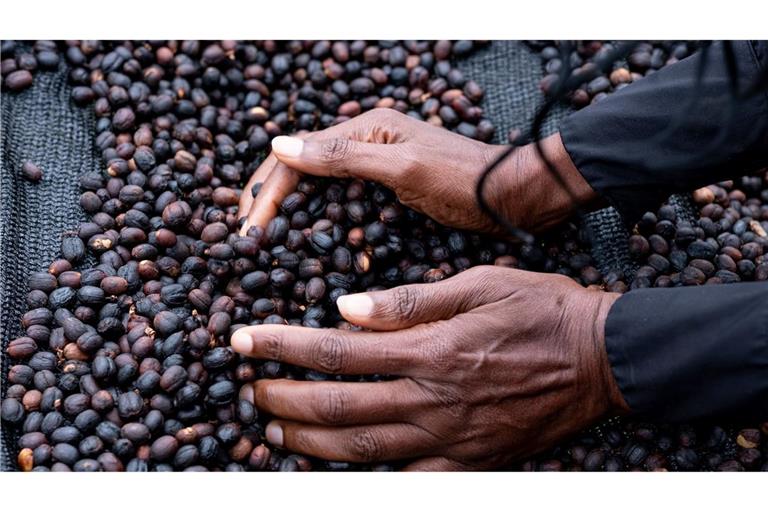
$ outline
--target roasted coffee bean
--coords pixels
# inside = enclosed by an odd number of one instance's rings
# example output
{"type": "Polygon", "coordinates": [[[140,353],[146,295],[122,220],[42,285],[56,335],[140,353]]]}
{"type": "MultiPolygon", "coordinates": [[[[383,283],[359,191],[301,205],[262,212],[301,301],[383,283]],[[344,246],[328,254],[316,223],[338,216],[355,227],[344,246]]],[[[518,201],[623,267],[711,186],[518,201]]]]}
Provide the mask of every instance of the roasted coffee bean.
{"type": "Polygon", "coordinates": [[[33,163],[29,161],[25,161],[22,165],[22,174],[25,179],[31,182],[36,183],[42,180],[43,174],[39,167],[33,163]]]}
{"type": "Polygon", "coordinates": [[[38,349],[36,342],[32,338],[26,337],[21,337],[11,341],[6,349],[7,355],[14,359],[26,359],[33,355],[38,349]]]}
{"type": "Polygon", "coordinates": [[[83,242],[79,237],[74,236],[71,236],[63,238],[61,246],[61,255],[67,260],[73,263],[79,263],[85,257],[85,246],[83,242]]]}
{"type": "Polygon", "coordinates": [[[195,445],[189,444],[180,447],[176,452],[173,459],[174,467],[181,470],[193,465],[199,460],[199,453],[198,449],[195,445]]]}
{"type": "Polygon", "coordinates": [[[65,443],[74,444],[78,443],[81,438],[81,433],[75,426],[61,426],[53,431],[49,436],[50,440],[53,444],[60,443],[65,443]]]}
{"type": "Polygon", "coordinates": [[[166,369],[163,373],[159,383],[161,388],[167,392],[174,392],[183,386],[188,376],[187,371],[182,366],[174,365],[166,369]]]}
{"type": "MultiPolygon", "coordinates": [[[[25,433],[40,431],[44,418],[43,412],[38,411],[33,411],[25,415],[23,419],[21,430],[25,433]]],[[[0,418],[2,418],[2,415],[0,411],[0,418]]]]}
{"type": "Polygon", "coordinates": [[[216,347],[205,353],[202,362],[206,369],[211,370],[217,370],[226,366],[234,359],[234,353],[229,347],[216,347]]]}
{"type": "Polygon", "coordinates": [[[77,448],[70,444],[64,443],[60,443],[53,446],[52,453],[52,460],[59,462],[68,466],[72,466],[79,460],[79,453],[77,448]]]}
{"type": "Polygon", "coordinates": [[[89,409],[82,412],[76,416],[73,423],[81,432],[88,432],[96,428],[99,423],[101,419],[99,413],[92,409],[89,409]]]}
{"type": "Polygon", "coordinates": [[[150,450],[151,457],[155,460],[160,461],[165,461],[173,458],[179,448],[178,441],[172,436],[166,435],[158,438],[152,443],[150,450]]]}
{"type": "Polygon", "coordinates": [[[220,426],[216,431],[216,436],[221,442],[225,446],[232,446],[240,439],[241,435],[241,430],[238,424],[232,423],[225,423],[220,426]]]}
{"type": "Polygon", "coordinates": [[[122,426],[121,431],[122,436],[130,441],[135,445],[140,445],[148,442],[151,438],[151,434],[149,429],[144,423],[132,422],[122,426]]]}
{"type": "Polygon", "coordinates": [[[92,409],[98,412],[104,412],[108,411],[114,407],[114,399],[111,393],[105,390],[98,390],[91,398],[91,405],[92,409]]]}
{"type": "Polygon", "coordinates": [[[236,388],[233,382],[225,380],[214,384],[209,387],[208,390],[207,400],[212,404],[219,405],[226,405],[232,401],[236,392],[236,388]]]}
{"type": "Polygon", "coordinates": [[[117,409],[120,417],[124,419],[133,419],[138,417],[142,412],[144,408],[144,403],[141,397],[137,393],[129,391],[119,394],[117,401],[117,409]]]}
{"type": "Polygon", "coordinates": [[[108,276],[101,281],[100,286],[104,292],[108,295],[120,295],[126,292],[128,288],[128,282],[124,278],[117,276],[108,276]]]}
{"type": "Polygon", "coordinates": [[[19,423],[24,419],[25,411],[21,402],[13,398],[5,398],[2,402],[0,409],[1,413],[0,416],[2,420],[11,423],[19,423]]]}
{"type": "Polygon", "coordinates": [[[33,77],[29,70],[21,69],[9,73],[5,78],[5,86],[12,91],[20,91],[32,85],[33,77]]]}
{"type": "Polygon", "coordinates": [[[174,201],[167,205],[162,212],[162,219],[166,226],[176,231],[185,226],[191,219],[192,215],[192,211],[189,205],[183,201],[174,201]]]}
{"type": "Polygon", "coordinates": [[[77,393],[70,395],[64,399],[63,406],[63,412],[69,416],[74,417],[85,410],[90,406],[90,398],[88,395],[81,393],[77,393]]]}

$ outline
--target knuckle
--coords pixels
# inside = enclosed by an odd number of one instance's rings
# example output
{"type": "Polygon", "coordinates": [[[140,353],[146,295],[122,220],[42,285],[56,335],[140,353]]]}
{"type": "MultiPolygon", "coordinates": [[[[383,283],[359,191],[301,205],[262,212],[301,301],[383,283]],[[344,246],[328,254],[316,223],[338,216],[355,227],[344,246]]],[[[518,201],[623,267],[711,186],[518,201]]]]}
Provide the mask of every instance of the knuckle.
{"type": "Polygon", "coordinates": [[[320,407],[318,411],[318,415],[321,422],[332,425],[338,425],[345,421],[347,414],[348,397],[344,392],[335,387],[329,388],[322,400],[320,402],[320,407]]]}
{"type": "Polygon", "coordinates": [[[271,410],[274,403],[276,403],[277,398],[274,386],[273,387],[269,381],[258,381],[254,386],[254,399],[257,405],[267,410],[271,410]]]}
{"type": "Polygon", "coordinates": [[[383,454],[383,447],[380,439],[371,429],[364,429],[354,433],[350,440],[349,448],[352,456],[358,460],[366,462],[376,461],[381,459],[383,454]]]}
{"type": "Polygon", "coordinates": [[[311,356],[312,360],[319,369],[327,373],[339,373],[344,369],[347,357],[347,344],[343,336],[338,333],[330,331],[322,334],[312,345],[311,350],[311,356]]]}
{"type": "Polygon", "coordinates": [[[394,114],[398,114],[395,110],[388,108],[380,107],[370,110],[370,117],[378,122],[384,122],[393,121],[398,117],[394,114]]]}
{"type": "Polygon", "coordinates": [[[395,289],[393,293],[392,312],[399,319],[408,321],[414,318],[416,311],[417,293],[414,288],[406,286],[402,286],[395,289]]]}
{"type": "Polygon", "coordinates": [[[422,357],[434,371],[440,374],[448,374],[456,369],[459,356],[457,344],[453,341],[451,337],[443,336],[439,336],[422,345],[422,357]]]}
{"type": "Polygon", "coordinates": [[[321,148],[321,155],[322,161],[338,171],[342,171],[344,161],[349,157],[353,148],[353,143],[350,139],[339,137],[323,141],[321,148]]]}
{"type": "Polygon", "coordinates": [[[284,345],[283,340],[281,335],[274,333],[266,333],[260,335],[258,338],[260,342],[259,345],[263,354],[264,358],[278,361],[282,359],[284,345]]]}
{"type": "Polygon", "coordinates": [[[306,453],[311,454],[316,451],[317,441],[312,433],[302,428],[296,428],[291,431],[290,435],[286,432],[285,444],[286,448],[293,450],[306,452],[306,453]]]}

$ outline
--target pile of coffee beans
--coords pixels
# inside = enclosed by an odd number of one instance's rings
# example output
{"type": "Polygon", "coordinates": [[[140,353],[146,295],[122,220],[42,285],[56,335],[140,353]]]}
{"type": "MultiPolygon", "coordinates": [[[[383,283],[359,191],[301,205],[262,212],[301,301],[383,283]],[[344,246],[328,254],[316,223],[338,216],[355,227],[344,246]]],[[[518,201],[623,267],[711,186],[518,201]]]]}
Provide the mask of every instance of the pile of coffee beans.
{"type": "Polygon", "coordinates": [[[451,59],[469,53],[475,44],[469,41],[403,42],[152,42],[147,43],[78,41],[59,48],[68,65],[74,103],[93,107],[97,120],[96,144],[102,153],[105,171],[82,175],[80,204],[90,219],[62,237],[60,258],[29,278],[28,311],[21,319],[24,335],[9,342],[6,353],[12,359],[1,417],[19,433],[18,465],[23,470],[85,471],[108,470],[261,470],[349,469],[349,464],[320,461],[274,449],[263,442],[267,417],[236,396],[241,385],[262,378],[329,379],[334,377],[273,362],[253,361],[233,353],[228,336],[240,326],[267,323],[356,329],[342,320],[335,306],[336,298],[347,293],[443,279],[476,264],[494,264],[571,273],[590,260],[574,239],[576,228],[571,224],[552,236],[549,246],[568,245],[561,251],[550,251],[538,242],[514,251],[511,244],[445,228],[398,203],[391,190],[363,181],[305,180],[281,205],[280,214],[263,229],[251,227],[246,236],[238,235],[238,203],[243,185],[261,161],[272,136],[329,126],[375,107],[388,107],[485,141],[494,133],[478,105],[483,91],[451,65],[451,59]]]}
{"type": "Polygon", "coordinates": [[[23,90],[32,85],[34,73],[39,70],[58,70],[60,59],[57,42],[41,40],[35,42],[31,49],[26,44],[19,44],[15,41],[5,39],[0,46],[0,54],[3,58],[0,62],[0,75],[2,79],[2,88],[15,92],[23,90]]]}
{"type": "MultiPolygon", "coordinates": [[[[722,184],[698,193],[718,231],[690,222],[696,240],[677,236],[687,226],[665,207],[640,223],[633,245],[640,271],[632,279],[617,272],[602,276],[591,259],[589,235],[571,222],[529,244],[517,245],[447,228],[401,205],[387,188],[360,181],[305,179],[281,205],[279,214],[265,229],[254,228],[239,236],[237,204],[244,184],[262,160],[273,136],[323,128],[377,107],[391,108],[480,140],[489,140],[494,131],[479,105],[483,90],[453,67],[452,60],[468,54],[478,43],[467,41],[300,42],[172,41],[132,42],[72,41],[55,45],[68,65],[74,103],[94,109],[97,119],[96,143],[102,154],[105,171],[82,175],[80,204],[90,219],[62,237],[60,258],[29,278],[28,311],[21,319],[24,334],[8,343],[7,354],[12,360],[2,406],[2,421],[18,433],[18,467],[23,470],[52,471],[204,471],[392,469],[390,465],[364,466],[318,460],[276,449],[265,442],[264,427],[270,418],[236,396],[240,385],[262,378],[344,379],[271,361],[256,361],[236,355],[229,347],[229,335],[240,326],[267,323],[357,329],[340,318],[334,302],[342,294],[443,279],[479,263],[566,274],[582,284],[620,291],[647,285],[693,285],[675,273],[671,251],[686,251],[685,266],[704,271],[707,283],[733,282],[720,266],[708,275],[700,266],[711,255],[688,250],[697,240],[711,245],[727,232],[738,236],[740,257],[760,266],[748,233],[754,233],[763,182],[741,199],[738,184],[722,184]],[[750,231],[735,233],[740,220],[750,231]],[[668,243],[665,254],[654,233],[668,243]]],[[[615,420],[521,466],[524,470],[633,469],[755,469],[767,451],[760,430],[650,426],[615,420]]],[[[722,249],[736,242],[722,237],[722,249]]]]}
{"type": "Polygon", "coordinates": [[[725,427],[701,424],[697,425],[657,425],[627,421],[611,421],[586,433],[538,458],[524,463],[518,468],[527,471],[747,471],[768,470],[765,454],[768,441],[768,423],[749,428],[725,427]]]}
{"type": "MultiPolygon", "coordinates": [[[[626,59],[618,60],[610,71],[587,82],[568,95],[571,106],[576,109],[580,109],[590,104],[601,100],[611,93],[690,55],[698,49],[697,43],[689,41],[657,41],[655,42],[638,42],[626,59]]],[[[571,69],[571,76],[592,72],[595,68],[595,60],[607,55],[616,49],[616,43],[603,41],[569,41],[570,51],[565,48],[564,43],[555,41],[527,41],[528,45],[537,51],[542,60],[543,69],[545,74],[540,83],[541,90],[547,94],[559,79],[559,75],[565,65],[571,69]],[[563,56],[565,50],[569,55],[563,56]]]]}

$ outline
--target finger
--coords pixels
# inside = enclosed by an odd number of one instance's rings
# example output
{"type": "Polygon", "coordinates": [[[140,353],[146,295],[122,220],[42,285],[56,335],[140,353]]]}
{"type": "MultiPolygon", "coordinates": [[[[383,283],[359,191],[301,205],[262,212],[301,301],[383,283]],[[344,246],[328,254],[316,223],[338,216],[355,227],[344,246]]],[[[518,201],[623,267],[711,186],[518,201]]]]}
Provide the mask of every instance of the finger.
{"type": "Polygon", "coordinates": [[[272,170],[278,162],[277,158],[271,153],[257,169],[246,184],[240,198],[238,209],[238,218],[246,217],[251,209],[254,200],[254,196],[252,192],[254,186],[265,181],[270,174],[272,170]]]}
{"type": "Polygon", "coordinates": [[[437,438],[418,426],[404,423],[343,428],[319,426],[281,420],[276,420],[269,423],[266,429],[267,440],[278,447],[283,447],[291,451],[307,454],[329,460],[355,462],[369,462],[400,459],[422,455],[430,452],[433,447],[437,445],[437,438]]]}
{"type": "Polygon", "coordinates": [[[361,382],[350,383],[344,382],[319,382],[297,381],[285,379],[266,379],[245,385],[240,396],[256,405],[258,410],[263,410],[279,418],[307,423],[326,425],[353,425],[379,423],[388,423],[404,421],[427,406],[426,397],[417,389],[413,381],[406,379],[375,383],[361,382]]]}
{"type": "Polygon", "coordinates": [[[416,333],[386,333],[356,332],[334,329],[321,329],[270,324],[245,327],[236,331],[231,338],[231,344],[234,350],[242,354],[261,359],[275,360],[333,374],[394,374],[407,376],[411,370],[426,365],[425,356],[417,347],[425,341],[416,333]]]}
{"type": "Polygon", "coordinates": [[[416,461],[406,466],[402,471],[423,471],[436,472],[459,471],[467,471],[472,469],[471,467],[459,462],[443,457],[428,457],[416,461]]]}
{"type": "Polygon", "coordinates": [[[380,291],[345,295],[337,298],[337,305],[340,313],[348,321],[366,328],[381,331],[398,330],[424,323],[447,319],[487,303],[497,301],[504,297],[506,289],[495,285],[489,278],[490,274],[486,271],[471,269],[445,280],[434,283],[406,285],[380,291]]]}
{"type": "Polygon", "coordinates": [[[246,221],[240,231],[241,236],[245,235],[251,226],[260,226],[264,228],[278,213],[280,205],[285,197],[296,189],[299,179],[299,174],[282,163],[278,162],[262,185],[260,190],[252,204],[246,221]]]}
{"type": "Polygon", "coordinates": [[[353,177],[376,181],[389,186],[401,175],[411,169],[417,161],[410,153],[414,146],[406,143],[384,144],[361,142],[344,136],[321,139],[315,137],[305,140],[296,137],[278,136],[272,142],[273,152],[279,160],[294,169],[313,175],[347,178],[353,177]]]}
{"type": "MultiPolygon", "coordinates": [[[[278,181],[267,188],[274,191],[263,196],[254,197],[252,190],[255,185],[261,183],[263,185],[274,172],[275,168],[282,165],[273,153],[270,154],[254,174],[249,181],[241,198],[238,212],[240,218],[246,217],[246,221],[240,232],[241,236],[245,235],[250,226],[257,225],[264,227],[277,213],[278,208],[285,196],[292,192],[298,182],[298,174],[290,172],[288,173],[282,172],[278,181]],[[250,223],[248,217],[255,205],[259,205],[263,201],[267,204],[253,213],[254,221],[250,223]]],[[[308,132],[300,132],[295,134],[296,138],[303,139],[318,135],[308,132]]]]}

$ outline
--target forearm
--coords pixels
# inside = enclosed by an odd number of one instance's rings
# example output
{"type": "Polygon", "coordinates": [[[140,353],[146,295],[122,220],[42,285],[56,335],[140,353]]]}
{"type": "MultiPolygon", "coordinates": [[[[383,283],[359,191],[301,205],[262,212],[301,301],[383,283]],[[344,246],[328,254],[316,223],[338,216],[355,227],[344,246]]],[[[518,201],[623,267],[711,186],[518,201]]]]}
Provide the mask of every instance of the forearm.
{"type": "Polygon", "coordinates": [[[612,306],[605,323],[605,343],[612,371],[619,388],[631,411],[653,419],[669,421],[687,421],[703,417],[728,414],[768,417],[768,300],[768,283],[744,283],[735,285],[636,290],[623,295],[612,306]]]}

